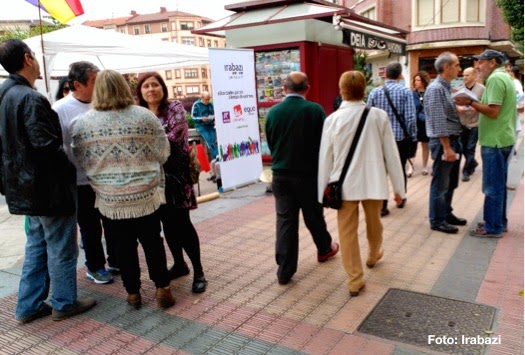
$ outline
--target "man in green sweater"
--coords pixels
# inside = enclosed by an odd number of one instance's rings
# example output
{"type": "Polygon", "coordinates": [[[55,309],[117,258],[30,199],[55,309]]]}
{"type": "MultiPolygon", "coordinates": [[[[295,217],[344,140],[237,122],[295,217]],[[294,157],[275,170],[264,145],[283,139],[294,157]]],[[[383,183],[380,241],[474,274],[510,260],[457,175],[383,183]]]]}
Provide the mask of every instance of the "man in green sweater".
{"type": "Polygon", "coordinates": [[[318,159],[323,123],[326,116],[322,107],[318,104],[306,100],[305,97],[310,88],[306,74],[299,72],[292,72],[287,76],[284,87],[286,98],[280,103],[270,109],[267,116],[266,125],[266,135],[272,158],[272,167],[273,175],[272,188],[275,196],[277,217],[276,226],[276,259],[278,266],[277,276],[280,285],[284,285],[288,283],[297,270],[299,239],[298,229],[299,225],[299,210],[303,212],[304,221],[312,236],[318,252],[317,260],[323,263],[338,252],[340,246],[336,243],[332,243],[332,239],[327,229],[323,214],[323,209],[317,200],[317,183],[318,159]]]}

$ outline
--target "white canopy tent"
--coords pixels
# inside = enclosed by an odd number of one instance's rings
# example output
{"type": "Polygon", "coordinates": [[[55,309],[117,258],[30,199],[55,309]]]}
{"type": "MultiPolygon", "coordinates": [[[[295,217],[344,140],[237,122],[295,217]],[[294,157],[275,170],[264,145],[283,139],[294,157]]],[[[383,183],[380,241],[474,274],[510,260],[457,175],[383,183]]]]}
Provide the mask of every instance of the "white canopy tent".
{"type": "MultiPolygon", "coordinates": [[[[201,65],[208,63],[208,50],[203,48],[166,42],[159,39],[139,37],[120,33],[110,30],[103,30],[81,25],[77,25],[48,33],[43,35],[44,56],[46,65],[46,78],[48,79],[53,76],[64,76],[68,74],[70,64],[77,61],[90,61],[101,69],[112,69],[122,73],[136,73],[201,65]]],[[[42,48],[40,35],[24,40],[35,53],[41,65],[42,76],[44,74],[44,66],[42,62],[42,48]]],[[[9,74],[0,66],[0,76],[9,74]]]]}

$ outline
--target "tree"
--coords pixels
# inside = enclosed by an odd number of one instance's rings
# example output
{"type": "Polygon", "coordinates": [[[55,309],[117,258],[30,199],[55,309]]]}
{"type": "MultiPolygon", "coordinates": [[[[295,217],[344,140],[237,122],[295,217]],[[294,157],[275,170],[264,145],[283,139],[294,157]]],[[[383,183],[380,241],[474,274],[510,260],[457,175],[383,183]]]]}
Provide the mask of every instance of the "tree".
{"type": "MultiPolygon", "coordinates": [[[[19,39],[21,40],[39,35],[40,35],[40,26],[32,27],[28,29],[22,29],[18,28],[12,29],[7,29],[2,36],[0,34],[0,42],[7,39],[19,39]]],[[[42,32],[43,34],[55,31],[62,28],[67,27],[64,25],[57,24],[53,25],[42,25],[42,32]]]]}
{"type": "Polygon", "coordinates": [[[524,5],[523,0],[497,0],[496,2],[497,6],[501,8],[505,20],[511,27],[511,39],[519,46],[521,51],[523,51],[524,31],[524,5]]]}
{"type": "Polygon", "coordinates": [[[367,60],[368,55],[363,51],[357,51],[354,55],[354,70],[356,70],[360,71],[365,75],[366,81],[367,86],[372,85],[372,73],[367,70],[366,60],[367,60]]]}

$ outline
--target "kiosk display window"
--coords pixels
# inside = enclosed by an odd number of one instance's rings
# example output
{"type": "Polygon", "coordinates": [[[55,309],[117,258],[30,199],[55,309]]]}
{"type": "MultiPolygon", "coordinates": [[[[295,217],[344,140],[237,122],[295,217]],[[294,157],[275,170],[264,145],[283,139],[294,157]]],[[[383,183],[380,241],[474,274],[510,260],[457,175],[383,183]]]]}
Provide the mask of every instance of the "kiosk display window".
{"type": "Polygon", "coordinates": [[[259,52],[255,52],[256,74],[258,102],[280,102],[284,97],[284,93],[282,88],[286,77],[291,71],[300,71],[300,52],[298,48],[293,49],[288,49],[259,52]]]}

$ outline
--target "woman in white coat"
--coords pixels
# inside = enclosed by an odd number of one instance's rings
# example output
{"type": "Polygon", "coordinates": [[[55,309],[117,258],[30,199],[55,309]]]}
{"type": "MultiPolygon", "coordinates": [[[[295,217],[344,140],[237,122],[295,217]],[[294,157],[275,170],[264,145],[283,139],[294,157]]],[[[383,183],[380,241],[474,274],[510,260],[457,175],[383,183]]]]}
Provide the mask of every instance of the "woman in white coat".
{"type": "MultiPolygon", "coordinates": [[[[361,201],[365,215],[369,248],[366,265],[371,268],[383,257],[382,240],[383,229],[380,217],[382,201],[389,198],[389,190],[387,176],[390,176],[395,196],[394,201],[399,205],[405,197],[403,173],[396,144],[387,114],[383,110],[371,107],[342,187],[343,206],[338,210],[338,226],[342,255],[343,265],[349,277],[349,285],[350,296],[356,297],[365,286],[363,269],[359,247],[358,234],[358,206],[361,201]]],[[[365,95],[366,79],[360,71],[349,71],[342,74],[339,82],[340,92],[344,100],[338,110],[328,117],[324,123],[319,158],[319,176],[318,181],[319,201],[322,201],[323,192],[328,183],[338,181],[359,122],[366,105],[363,100],[365,95]]]]}

